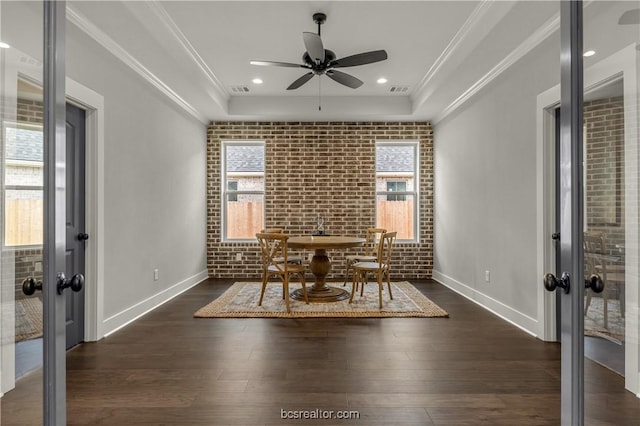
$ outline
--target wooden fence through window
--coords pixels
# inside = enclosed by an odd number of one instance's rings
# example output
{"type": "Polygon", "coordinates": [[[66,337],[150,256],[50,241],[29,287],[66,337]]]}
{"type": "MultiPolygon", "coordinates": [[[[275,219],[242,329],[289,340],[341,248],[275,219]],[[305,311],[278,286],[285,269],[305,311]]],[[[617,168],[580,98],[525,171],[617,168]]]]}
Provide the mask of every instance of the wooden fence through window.
{"type": "Polygon", "coordinates": [[[43,200],[23,199],[9,199],[5,201],[5,246],[42,245],[43,241],[43,200]]]}
{"type": "MultiPolygon", "coordinates": [[[[250,239],[255,238],[255,234],[264,228],[264,220],[263,216],[264,206],[264,202],[229,202],[227,205],[227,239],[250,239]]],[[[414,204],[412,199],[405,201],[378,201],[377,210],[377,225],[388,230],[397,232],[397,239],[414,239],[414,204]]]]}
{"type": "Polygon", "coordinates": [[[388,232],[397,232],[397,239],[414,239],[414,204],[412,199],[404,201],[377,201],[377,226],[388,230],[388,232]]]}
{"type": "Polygon", "coordinates": [[[264,202],[239,202],[232,201],[227,203],[227,220],[226,235],[227,239],[254,239],[256,233],[260,232],[264,227],[264,217],[263,219],[264,206],[264,202]]]}

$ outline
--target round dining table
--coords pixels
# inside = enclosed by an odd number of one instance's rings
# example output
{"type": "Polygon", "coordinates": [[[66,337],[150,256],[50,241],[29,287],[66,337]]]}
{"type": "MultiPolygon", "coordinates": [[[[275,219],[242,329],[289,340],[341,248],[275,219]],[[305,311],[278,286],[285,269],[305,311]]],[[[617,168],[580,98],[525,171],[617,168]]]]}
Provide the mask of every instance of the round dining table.
{"type": "MultiPolygon", "coordinates": [[[[345,236],[300,236],[298,237],[290,237],[287,242],[289,248],[307,249],[314,250],[314,254],[310,263],[310,269],[315,278],[315,282],[311,288],[307,290],[309,302],[332,302],[346,299],[350,296],[347,290],[328,286],[325,280],[331,269],[331,263],[326,250],[333,249],[342,249],[363,246],[365,242],[364,238],[351,237],[345,236]]],[[[297,289],[291,293],[291,298],[298,300],[304,301],[304,295],[301,289],[297,289]]]]}

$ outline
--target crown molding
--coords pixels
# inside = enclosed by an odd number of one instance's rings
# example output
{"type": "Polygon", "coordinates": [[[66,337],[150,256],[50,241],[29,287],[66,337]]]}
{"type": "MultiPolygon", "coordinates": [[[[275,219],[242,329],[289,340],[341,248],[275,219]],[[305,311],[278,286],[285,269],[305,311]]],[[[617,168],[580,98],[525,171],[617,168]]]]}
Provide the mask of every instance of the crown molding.
{"type": "Polygon", "coordinates": [[[477,25],[480,23],[493,2],[490,0],[482,0],[471,13],[467,19],[454,36],[417,85],[413,97],[414,106],[423,104],[430,95],[431,89],[429,85],[435,76],[442,67],[460,47],[467,39],[477,25]]]}
{"type": "Polygon", "coordinates": [[[228,102],[230,95],[224,86],[186,36],[158,0],[153,0],[146,3],[148,6],[159,19],[170,33],[178,42],[187,54],[203,73],[211,85],[214,94],[213,99],[223,110],[227,110],[228,106],[228,102]]]}
{"type": "Polygon", "coordinates": [[[186,112],[204,124],[208,124],[209,121],[203,115],[180,96],[159,78],[137,60],[121,46],[94,24],[86,17],[67,4],[67,19],[117,58],[175,103],[186,112]]]}
{"type": "MultiPolygon", "coordinates": [[[[487,73],[477,81],[450,104],[437,116],[432,121],[433,125],[442,120],[452,113],[465,103],[472,97],[497,78],[501,74],[516,62],[545,40],[556,31],[560,29],[560,14],[558,12],[537,29],[536,31],[487,73]]],[[[595,0],[585,0],[582,7],[585,9],[593,4],[595,0]]]]}
{"type": "Polygon", "coordinates": [[[478,80],[450,104],[437,116],[432,121],[434,124],[442,120],[452,113],[465,103],[472,97],[496,79],[507,69],[541,43],[560,28],[560,17],[558,12],[553,17],[548,20],[531,35],[488,72],[478,80]]]}

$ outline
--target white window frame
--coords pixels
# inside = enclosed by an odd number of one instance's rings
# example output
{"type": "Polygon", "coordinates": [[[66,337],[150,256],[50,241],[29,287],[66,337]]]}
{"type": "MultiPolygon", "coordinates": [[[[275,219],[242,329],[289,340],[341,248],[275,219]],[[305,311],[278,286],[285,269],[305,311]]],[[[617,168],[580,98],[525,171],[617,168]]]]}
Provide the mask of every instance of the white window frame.
{"type": "MultiPolygon", "coordinates": [[[[375,214],[376,226],[378,226],[377,219],[377,200],[379,195],[408,195],[413,196],[414,202],[413,226],[414,234],[414,239],[398,239],[397,242],[414,243],[418,243],[420,239],[420,218],[419,213],[420,197],[419,199],[420,189],[420,145],[418,140],[376,140],[375,145],[375,163],[377,166],[377,148],[383,146],[409,146],[413,148],[414,152],[414,162],[413,166],[414,180],[414,187],[413,191],[404,191],[400,192],[394,191],[377,191],[377,182],[378,178],[397,174],[394,172],[378,172],[375,169],[374,177],[376,189],[375,196],[375,214]]],[[[387,230],[391,232],[393,230],[387,230]]]]}
{"type": "MultiPolygon", "coordinates": [[[[266,150],[265,141],[261,140],[229,140],[221,142],[221,185],[220,189],[221,211],[221,242],[244,242],[251,243],[255,242],[255,238],[231,239],[227,237],[227,225],[226,221],[227,213],[227,194],[253,194],[262,195],[265,201],[263,204],[263,221],[266,217],[266,202],[265,187],[262,191],[239,191],[241,190],[231,191],[227,190],[227,183],[229,176],[231,180],[238,179],[228,175],[226,167],[226,157],[227,147],[232,146],[262,146],[266,155],[266,150]]],[[[260,172],[256,172],[254,176],[261,176],[265,177],[265,186],[266,188],[266,170],[260,172]]],[[[264,158],[265,168],[266,169],[266,158],[264,158]]]]}

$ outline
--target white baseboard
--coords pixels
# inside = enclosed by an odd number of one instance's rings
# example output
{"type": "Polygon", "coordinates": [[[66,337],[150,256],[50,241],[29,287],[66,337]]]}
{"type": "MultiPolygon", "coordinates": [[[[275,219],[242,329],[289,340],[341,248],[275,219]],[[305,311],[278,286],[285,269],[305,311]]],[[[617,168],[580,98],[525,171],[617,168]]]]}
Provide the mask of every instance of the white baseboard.
{"type": "Polygon", "coordinates": [[[431,278],[475,303],[503,319],[535,337],[537,337],[537,333],[539,325],[537,320],[514,309],[505,304],[490,297],[438,271],[433,270],[431,278]]]}
{"type": "Polygon", "coordinates": [[[204,270],[199,273],[180,282],[108,318],[103,321],[102,330],[104,330],[104,337],[106,337],[151,311],[172,299],[182,293],[200,283],[208,278],[208,271],[204,270]]]}

